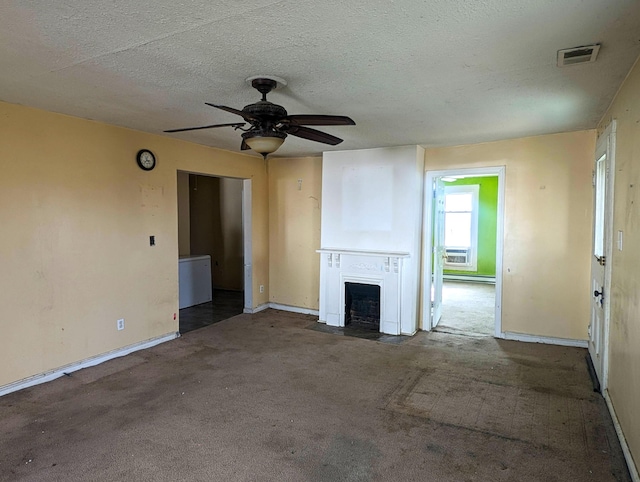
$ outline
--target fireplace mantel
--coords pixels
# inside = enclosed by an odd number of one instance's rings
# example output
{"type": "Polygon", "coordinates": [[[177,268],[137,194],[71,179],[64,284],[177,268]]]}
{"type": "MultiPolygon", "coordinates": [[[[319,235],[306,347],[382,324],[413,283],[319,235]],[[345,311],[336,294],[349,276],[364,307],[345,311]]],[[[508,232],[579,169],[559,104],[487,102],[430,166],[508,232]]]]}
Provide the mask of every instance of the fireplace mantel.
{"type": "Polygon", "coordinates": [[[341,327],[345,325],[345,283],[355,283],[376,285],[380,287],[380,332],[395,335],[401,334],[401,295],[403,268],[403,262],[411,257],[407,252],[374,251],[347,249],[330,249],[324,248],[316,251],[321,254],[320,319],[329,325],[341,327]]]}
{"type": "Polygon", "coordinates": [[[379,257],[387,257],[406,258],[410,257],[410,253],[406,252],[380,251],[374,251],[354,249],[330,248],[323,248],[316,250],[317,253],[324,254],[336,254],[355,255],[359,255],[379,257]]]}

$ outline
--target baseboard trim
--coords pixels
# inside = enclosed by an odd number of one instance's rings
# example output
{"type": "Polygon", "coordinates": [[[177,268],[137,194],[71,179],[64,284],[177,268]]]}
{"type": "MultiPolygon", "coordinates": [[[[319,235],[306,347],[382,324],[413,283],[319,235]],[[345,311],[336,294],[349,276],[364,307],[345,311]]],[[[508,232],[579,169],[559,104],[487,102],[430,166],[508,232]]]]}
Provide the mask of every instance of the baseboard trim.
{"type": "Polygon", "coordinates": [[[625,459],[633,482],[640,482],[640,476],[634,461],[618,419],[611,400],[609,394],[608,390],[605,389],[603,395],[613,422],[615,430],[622,448],[625,459]]]}
{"type": "Polygon", "coordinates": [[[269,308],[285,311],[297,313],[302,314],[319,316],[319,310],[315,310],[306,308],[304,308],[276,303],[269,303],[269,308]]]}
{"type": "Polygon", "coordinates": [[[568,339],[524,334],[511,332],[502,332],[500,338],[509,340],[533,343],[539,343],[573,347],[588,348],[588,342],[585,340],[568,339]]]}
{"type": "Polygon", "coordinates": [[[319,311],[311,309],[293,306],[276,303],[269,302],[261,305],[255,308],[244,308],[243,312],[247,314],[254,314],[265,310],[270,308],[285,311],[297,313],[302,314],[314,315],[319,316],[319,311]]]}
{"type": "Polygon", "coordinates": [[[179,332],[173,332],[120,348],[98,355],[81,360],[61,367],[10,383],[6,385],[0,386],[0,396],[53,380],[71,372],[97,365],[112,359],[124,356],[136,351],[147,349],[162,343],[176,339],[180,336],[179,332]]]}
{"type": "Polygon", "coordinates": [[[444,274],[443,279],[447,281],[462,281],[469,282],[482,283],[495,284],[496,280],[495,277],[487,276],[462,275],[450,274],[444,274]]]}
{"type": "Polygon", "coordinates": [[[254,314],[265,310],[269,308],[269,303],[265,303],[254,308],[249,308],[245,307],[243,311],[243,313],[248,314],[254,314]]]}

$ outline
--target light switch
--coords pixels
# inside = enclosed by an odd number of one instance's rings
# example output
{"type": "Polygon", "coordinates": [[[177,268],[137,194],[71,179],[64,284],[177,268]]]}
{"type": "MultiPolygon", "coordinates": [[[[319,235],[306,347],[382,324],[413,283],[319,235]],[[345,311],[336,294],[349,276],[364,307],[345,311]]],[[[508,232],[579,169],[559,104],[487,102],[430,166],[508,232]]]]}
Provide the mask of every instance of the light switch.
{"type": "Polygon", "coordinates": [[[617,246],[619,251],[622,251],[623,249],[623,232],[620,230],[618,230],[617,234],[617,246]]]}

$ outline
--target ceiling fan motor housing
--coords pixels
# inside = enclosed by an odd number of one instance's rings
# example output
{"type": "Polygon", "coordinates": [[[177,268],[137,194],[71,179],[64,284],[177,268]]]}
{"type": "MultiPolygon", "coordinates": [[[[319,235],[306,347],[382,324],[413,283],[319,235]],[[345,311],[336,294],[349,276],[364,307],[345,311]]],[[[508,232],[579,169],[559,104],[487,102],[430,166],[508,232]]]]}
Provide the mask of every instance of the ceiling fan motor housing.
{"type": "Polygon", "coordinates": [[[282,106],[266,101],[261,101],[245,106],[241,111],[248,115],[257,118],[261,121],[265,120],[268,124],[270,122],[275,124],[288,115],[287,111],[282,106]]]}

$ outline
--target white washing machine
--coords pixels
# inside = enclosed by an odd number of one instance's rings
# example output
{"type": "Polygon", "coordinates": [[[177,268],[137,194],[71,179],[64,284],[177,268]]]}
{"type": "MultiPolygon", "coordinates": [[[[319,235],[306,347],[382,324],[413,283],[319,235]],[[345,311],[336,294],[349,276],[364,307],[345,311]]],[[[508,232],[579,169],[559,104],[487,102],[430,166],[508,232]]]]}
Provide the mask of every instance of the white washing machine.
{"type": "Polygon", "coordinates": [[[179,259],[179,307],[180,309],[212,301],[212,290],[211,257],[208,255],[196,255],[194,256],[181,256],[179,259]]]}

